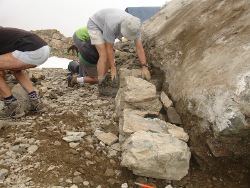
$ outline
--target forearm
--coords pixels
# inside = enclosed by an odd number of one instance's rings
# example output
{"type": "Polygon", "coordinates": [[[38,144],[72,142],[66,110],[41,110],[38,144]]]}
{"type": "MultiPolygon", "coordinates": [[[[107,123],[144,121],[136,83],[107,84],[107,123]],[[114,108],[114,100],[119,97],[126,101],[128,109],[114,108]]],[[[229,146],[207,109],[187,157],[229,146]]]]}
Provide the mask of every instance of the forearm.
{"type": "Polygon", "coordinates": [[[135,41],[137,56],[138,54],[139,61],[141,65],[146,64],[146,58],[144,49],[142,45],[141,41],[135,41]]]}
{"type": "Polygon", "coordinates": [[[114,52],[113,48],[113,44],[108,44],[106,45],[107,49],[107,59],[109,66],[111,69],[115,67],[114,52]]]}
{"type": "Polygon", "coordinates": [[[146,58],[145,53],[143,48],[139,48],[137,51],[138,56],[140,64],[141,64],[142,70],[144,69],[148,70],[148,66],[149,66],[146,61],[146,58]]]}
{"type": "Polygon", "coordinates": [[[144,49],[142,44],[140,40],[136,40],[135,42],[136,46],[136,51],[138,55],[139,60],[142,68],[142,78],[148,80],[152,79],[151,78],[151,77],[148,67],[149,69],[149,65],[146,62],[146,58],[144,49]]]}

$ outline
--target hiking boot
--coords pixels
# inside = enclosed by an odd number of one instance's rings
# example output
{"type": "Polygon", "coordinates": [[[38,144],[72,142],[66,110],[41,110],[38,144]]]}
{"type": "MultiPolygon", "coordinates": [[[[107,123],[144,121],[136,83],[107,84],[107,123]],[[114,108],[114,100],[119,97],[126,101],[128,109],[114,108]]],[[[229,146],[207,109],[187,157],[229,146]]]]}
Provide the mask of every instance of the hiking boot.
{"type": "Polygon", "coordinates": [[[5,102],[5,106],[4,107],[0,112],[0,119],[1,119],[18,118],[24,116],[25,114],[25,113],[19,102],[16,99],[15,101],[9,102],[5,102]]]}
{"type": "Polygon", "coordinates": [[[30,99],[31,105],[31,110],[29,111],[36,113],[41,113],[46,111],[46,107],[43,102],[42,102],[40,98],[35,98],[37,99],[30,99]]]}
{"type": "Polygon", "coordinates": [[[69,75],[67,78],[68,87],[72,87],[77,84],[77,77],[74,75],[69,75]]]}

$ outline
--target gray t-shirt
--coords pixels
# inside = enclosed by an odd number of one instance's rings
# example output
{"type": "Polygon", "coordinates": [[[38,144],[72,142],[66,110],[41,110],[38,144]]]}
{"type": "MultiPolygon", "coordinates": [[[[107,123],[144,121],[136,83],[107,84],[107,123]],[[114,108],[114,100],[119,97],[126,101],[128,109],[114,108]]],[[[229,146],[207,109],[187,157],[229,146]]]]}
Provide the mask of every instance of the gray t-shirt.
{"type": "MultiPolygon", "coordinates": [[[[106,9],[104,9],[99,11],[93,15],[90,19],[94,24],[98,27],[98,29],[102,31],[104,40],[109,43],[114,43],[116,38],[120,38],[124,36],[122,35],[121,30],[121,24],[123,20],[125,20],[126,17],[132,17],[132,15],[120,9],[110,8],[106,9]]],[[[97,28],[93,27],[88,27],[89,30],[96,30],[97,28]]],[[[137,40],[141,38],[141,34],[138,34],[137,40]]]]}

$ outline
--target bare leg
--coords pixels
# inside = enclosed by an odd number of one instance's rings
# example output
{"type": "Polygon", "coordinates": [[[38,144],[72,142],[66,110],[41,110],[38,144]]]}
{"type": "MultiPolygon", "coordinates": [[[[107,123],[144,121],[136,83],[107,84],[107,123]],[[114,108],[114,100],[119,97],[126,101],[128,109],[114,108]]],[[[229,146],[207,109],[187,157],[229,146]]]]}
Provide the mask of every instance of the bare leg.
{"type": "MultiPolygon", "coordinates": [[[[28,76],[23,70],[30,68],[37,67],[34,65],[27,64],[19,60],[12,55],[12,53],[6,53],[8,54],[0,55],[0,93],[2,97],[6,98],[11,96],[11,92],[6,82],[4,72],[6,70],[10,70],[11,72],[15,77],[24,89],[29,93],[35,90],[28,76]]],[[[23,116],[25,113],[20,104],[17,100],[12,100],[12,99],[16,99],[12,97],[9,103],[6,99],[4,104],[7,104],[7,108],[3,108],[0,112],[0,119],[14,118],[18,118],[23,116]]],[[[32,111],[36,113],[44,112],[46,109],[42,102],[41,101],[37,96],[35,92],[30,96],[29,95],[31,102],[31,107],[30,111],[32,111]]]]}
{"type": "Polygon", "coordinates": [[[8,54],[0,55],[0,70],[22,70],[30,68],[35,67],[34,65],[27,64],[19,60],[12,55],[12,53],[6,53],[8,54]]]}
{"type": "Polygon", "coordinates": [[[0,55],[0,95],[5,98],[11,95],[11,92],[6,82],[5,77],[4,70],[10,70],[22,86],[27,92],[34,91],[34,87],[33,87],[32,83],[29,78],[22,70],[30,68],[35,67],[34,65],[30,65],[23,62],[19,60],[12,55],[12,53],[6,53],[8,54],[0,55]]]}
{"type": "Polygon", "coordinates": [[[96,44],[95,46],[99,54],[99,58],[97,64],[98,79],[104,79],[104,77],[106,73],[107,55],[106,48],[105,44],[96,44]]]}
{"type": "Polygon", "coordinates": [[[11,72],[15,77],[17,80],[25,90],[29,93],[35,90],[34,86],[33,86],[31,81],[30,80],[30,79],[26,73],[22,70],[18,70],[20,71],[11,71],[11,72]]]}
{"type": "Polygon", "coordinates": [[[0,71],[0,94],[3,98],[7,98],[8,97],[11,95],[11,92],[6,82],[5,77],[5,73],[4,71],[0,71]]]}
{"type": "Polygon", "coordinates": [[[77,84],[78,82],[77,83],[77,78],[82,78],[84,81],[84,83],[97,84],[98,82],[98,81],[97,77],[91,77],[87,76],[83,77],[79,77],[73,76],[71,81],[73,85],[77,84]]]}

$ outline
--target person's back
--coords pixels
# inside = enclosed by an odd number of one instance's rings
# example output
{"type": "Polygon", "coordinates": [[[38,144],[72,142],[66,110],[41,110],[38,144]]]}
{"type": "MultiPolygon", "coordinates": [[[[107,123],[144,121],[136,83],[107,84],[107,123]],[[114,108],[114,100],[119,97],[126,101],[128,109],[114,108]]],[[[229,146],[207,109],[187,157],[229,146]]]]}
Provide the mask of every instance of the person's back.
{"type": "MultiPolygon", "coordinates": [[[[97,12],[91,17],[90,18],[98,27],[102,32],[103,33],[103,37],[107,43],[114,43],[116,38],[122,38],[123,36],[123,34],[121,32],[121,24],[124,20],[131,19],[138,19],[138,22],[137,22],[140,26],[140,22],[139,18],[137,18],[126,12],[124,10],[112,8],[106,8],[108,9],[103,9],[97,12]]],[[[93,29],[94,30],[96,28],[91,28],[90,26],[89,30],[93,29]]],[[[125,38],[129,36],[124,36],[125,38]]],[[[140,38],[140,35],[137,37],[140,38]]],[[[138,31],[135,31],[138,33],[139,29],[138,31]]]]}
{"type": "Polygon", "coordinates": [[[99,58],[99,55],[97,50],[95,46],[91,44],[91,41],[89,40],[87,40],[84,45],[79,56],[79,57],[84,59],[87,63],[92,64],[96,66],[97,62],[99,58]]]}
{"type": "Polygon", "coordinates": [[[78,57],[81,59],[79,60],[83,59],[87,64],[92,64],[96,65],[99,57],[99,55],[94,45],[91,45],[90,37],[88,32],[87,27],[81,27],[76,30],[73,36],[73,41],[76,46],[77,47],[79,52],[78,57]]]}
{"type": "Polygon", "coordinates": [[[92,45],[89,36],[88,31],[86,27],[82,27],[78,29],[77,29],[73,35],[73,41],[77,47],[79,51],[78,55],[79,59],[79,62],[71,61],[68,66],[68,70],[70,71],[72,75],[69,75],[67,78],[68,86],[71,87],[78,83],[96,83],[98,82],[97,77],[97,72],[96,68],[97,62],[99,58],[99,55],[94,45],[92,45]],[[80,77],[76,77],[74,74],[78,71],[80,77]]]}
{"type": "Polygon", "coordinates": [[[75,33],[77,37],[78,38],[83,41],[86,41],[90,39],[88,32],[87,27],[82,27],[80,28],[75,31],[75,33]]]}
{"type": "Polygon", "coordinates": [[[29,32],[21,29],[13,28],[5,27],[7,28],[0,28],[0,55],[17,50],[22,51],[29,51],[36,50],[41,47],[47,45],[47,43],[35,34],[29,32]]]}

